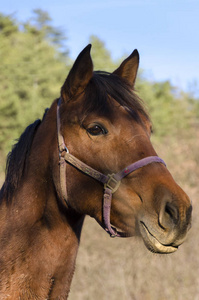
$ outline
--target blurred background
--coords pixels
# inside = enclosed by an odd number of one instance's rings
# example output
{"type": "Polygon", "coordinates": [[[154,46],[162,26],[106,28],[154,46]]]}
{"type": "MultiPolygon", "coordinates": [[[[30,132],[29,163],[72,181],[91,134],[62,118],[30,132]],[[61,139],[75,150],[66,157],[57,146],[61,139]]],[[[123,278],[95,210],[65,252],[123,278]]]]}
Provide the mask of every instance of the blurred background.
{"type": "Polygon", "coordinates": [[[15,141],[29,124],[37,118],[42,118],[44,111],[60,93],[60,89],[75,58],[88,43],[92,43],[92,54],[95,70],[112,71],[117,68],[120,62],[136,48],[140,53],[140,68],[135,90],[144,101],[153,121],[154,131],[152,141],[160,157],[164,159],[175,180],[189,195],[193,203],[193,217],[192,228],[186,241],[176,253],[168,255],[156,255],[149,252],[138,238],[112,239],[89,217],[85,220],[76,268],[69,300],[144,300],[199,300],[199,294],[199,206],[197,202],[199,191],[199,67],[199,40],[198,36],[199,24],[199,2],[195,0],[168,1],[158,0],[123,0],[79,1],[48,0],[16,1],[8,0],[0,5],[0,186],[3,182],[7,155],[15,141]]]}

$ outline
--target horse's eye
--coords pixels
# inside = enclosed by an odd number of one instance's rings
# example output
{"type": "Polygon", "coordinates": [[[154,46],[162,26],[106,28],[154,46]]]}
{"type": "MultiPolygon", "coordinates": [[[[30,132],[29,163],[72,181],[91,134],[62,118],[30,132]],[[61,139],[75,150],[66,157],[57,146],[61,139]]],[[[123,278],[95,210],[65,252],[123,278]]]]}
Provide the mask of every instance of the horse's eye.
{"type": "Polygon", "coordinates": [[[94,136],[103,135],[107,134],[107,130],[102,126],[98,124],[95,124],[90,127],[88,129],[87,127],[87,131],[90,135],[94,136]]]}

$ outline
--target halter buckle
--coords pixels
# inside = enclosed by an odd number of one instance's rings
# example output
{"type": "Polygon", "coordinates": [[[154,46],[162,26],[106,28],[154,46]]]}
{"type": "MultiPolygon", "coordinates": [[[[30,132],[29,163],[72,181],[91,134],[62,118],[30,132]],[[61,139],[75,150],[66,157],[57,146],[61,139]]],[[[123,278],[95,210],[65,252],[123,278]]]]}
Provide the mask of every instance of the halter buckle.
{"type": "Polygon", "coordinates": [[[104,184],[104,188],[107,189],[105,188],[109,188],[112,192],[113,193],[117,190],[119,186],[121,181],[116,180],[114,177],[115,174],[113,173],[114,174],[109,174],[107,175],[108,179],[107,183],[104,184]]]}

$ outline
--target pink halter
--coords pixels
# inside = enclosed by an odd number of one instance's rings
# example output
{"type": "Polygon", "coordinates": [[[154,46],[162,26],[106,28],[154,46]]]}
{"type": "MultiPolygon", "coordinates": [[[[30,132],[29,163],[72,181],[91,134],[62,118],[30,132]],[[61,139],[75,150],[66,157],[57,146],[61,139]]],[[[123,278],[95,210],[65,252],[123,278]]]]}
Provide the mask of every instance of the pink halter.
{"type": "Polygon", "coordinates": [[[122,179],[134,171],[147,165],[155,162],[164,164],[166,166],[165,162],[157,156],[150,156],[142,159],[130,165],[119,172],[115,174],[111,174],[105,175],[87,165],[69,153],[69,151],[65,144],[64,139],[60,131],[61,124],[60,123],[60,113],[59,111],[61,103],[61,98],[60,98],[57,105],[57,125],[58,139],[60,172],[60,178],[61,192],[64,199],[67,203],[66,171],[66,163],[68,163],[84,173],[89,176],[104,184],[103,209],[103,218],[104,224],[100,226],[102,226],[105,230],[112,237],[125,237],[129,235],[124,232],[118,232],[115,228],[111,226],[110,221],[110,215],[111,207],[112,195],[118,188],[122,179]]]}

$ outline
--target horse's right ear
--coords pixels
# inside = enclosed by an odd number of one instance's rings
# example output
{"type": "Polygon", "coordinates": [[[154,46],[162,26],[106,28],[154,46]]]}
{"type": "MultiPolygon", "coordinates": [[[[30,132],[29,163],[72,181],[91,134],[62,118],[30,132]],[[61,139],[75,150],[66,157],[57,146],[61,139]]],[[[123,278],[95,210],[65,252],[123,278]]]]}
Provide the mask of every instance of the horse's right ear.
{"type": "Polygon", "coordinates": [[[91,47],[90,43],[88,46],[84,48],[77,58],[64,83],[64,84],[61,89],[61,95],[62,99],[66,102],[70,101],[74,97],[82,93],[86,87],[93,75],[93,65],[90,53],[91,47]]]}

